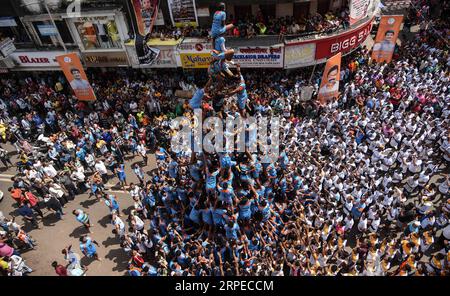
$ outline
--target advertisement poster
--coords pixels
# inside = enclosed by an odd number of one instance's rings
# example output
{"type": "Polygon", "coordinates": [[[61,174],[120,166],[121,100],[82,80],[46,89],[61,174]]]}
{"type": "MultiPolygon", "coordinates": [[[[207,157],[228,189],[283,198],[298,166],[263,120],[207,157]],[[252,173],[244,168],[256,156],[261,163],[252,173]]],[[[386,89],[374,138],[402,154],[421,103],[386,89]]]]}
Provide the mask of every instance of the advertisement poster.
{"type": "Polygon", "coordinates": [[[315,62],[315,58],[316,44],[314,42],[296,45],[285,45],[285,69],[296,68],[310,65],[315,62]]]}
{"type": "Polygon", "coordinates": [[[329,102],[335,98],[339,97],[339,92],[340,70],[342,53],[339,53],[327,60],[321,83],[318,94],[318,99],[321,105],[325,105],[329,102]]]}
{"type": "Polygon", "coordinates": [[[399,15],[387,15],[381,17],[379,28],[375,39],[375,43],[372,49],[372,59],[377,62],[380,63],[384,62],[389,63],[391,62],[393,53],[403,19],[403,16],[399,15]]]}
{"type": "Polygon", "coordinates": [[[72,53],[68,54],[62,55],[56,57],[56,60],[64,73],[66,78],[71,86],[76,96],[79,100],[90,101],[96,100],[96,97],[92,88],[88,80],[80,60],[76,53],[72,53]]]}
{"type": "Polygon", "coordinates": [[[284,65],[284,46],[280,45],[281,46],[277,46],[265,47],[264,46],[258,47],[241,47],[236,50],[233,60],[244,68],[282,68],[284,65]]]}
{"type": "Polygon", "coordinates": [[[188,26],[198,26],[197,13],[195,4],[195,0],[167,0],[171,19],[173,25],[177,27],[188,26]]]}
{"type": "Polygon", "coordinates": [[[208,68],[210,64],[213,59],[210,53],[180,53],[180,57],[181,63],[183,68],[191,69],[196,68],[208,68]]]}
{"type": "Polygon", "coordinates": [[[369,11],[369,8],[371,5],[372,0],[351,0],[350,3],[350,14],[349,19],[350,17],[350,25],[352,25],[367,16],[369,11]]]}
{"type": "Polygon", "coordinates": [[[159,0],[130,0],[132,8],[134,12],[132,19],[133,25],[135,29],[135,45],[136,51],[140,64],[152,64],[157,58],[159,54],[159,50],[152,48],[146,44],[147,39],[148,35],[152,32],[153,27],[155,24],[158,14],[159,0]]]}

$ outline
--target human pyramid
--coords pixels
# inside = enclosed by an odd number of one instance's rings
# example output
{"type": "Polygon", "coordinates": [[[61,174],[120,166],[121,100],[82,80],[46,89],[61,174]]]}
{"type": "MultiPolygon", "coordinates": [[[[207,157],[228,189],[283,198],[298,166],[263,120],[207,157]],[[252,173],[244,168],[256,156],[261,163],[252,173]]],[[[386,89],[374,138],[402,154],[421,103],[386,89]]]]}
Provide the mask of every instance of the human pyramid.
{"type": "MultiPolygon", "coordinates": [[[[189,103],[189,105],[193,110],[201,108],[203,100],[223,100],[224,96],[231,97],[236,94],[239,112],[242,117],[246,118],[246,109],[248,97],[247,93],[245,80],[241,72],[240,65],[233,62],[234,50],[226,48],[225,44],[226,40],[224,36],[228,30],[233,29],[234,24],[226,24],[226,18],[225,5],[223,2],[218,5],[218,9],[215,13],[212,21],[211,36],[213,44],[213,49],[211,53],[212,60],[208,68],[208,80],[205,85],[197,82],[197,89],[189,103]],[[230,69],[231,65],[236,65],[236,75],[230,69]]],[[[222,106],[220,102],[219,106],[222,106]]]]}

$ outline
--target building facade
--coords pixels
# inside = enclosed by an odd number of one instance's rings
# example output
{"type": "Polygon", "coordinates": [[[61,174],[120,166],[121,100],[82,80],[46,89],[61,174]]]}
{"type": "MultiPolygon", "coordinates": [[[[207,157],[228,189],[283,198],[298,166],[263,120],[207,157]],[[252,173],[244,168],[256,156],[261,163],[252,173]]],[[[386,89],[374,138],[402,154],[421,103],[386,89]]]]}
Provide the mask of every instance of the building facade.
{"type": "MultiPolygon", "coordinates": [[[[138,63],[133,43],[134,33],[130,15],[134,11],[130,8],[132,0],[0,0],[1,7],[0,16],[0,72],[19,71],[59,70],[55,57],[65,52],[77,52],[86,68],[95,67],[172,68],[178,67],[189,68],[204,68],[209,52],[208,42],[204,39],[183,38],[179,40],[167,40],[151,39],[148,44],[159,49],[159,56],[153,64],[143,66],[138,63]]],[[[236,58],[246,67],[252,68],[265,67],[291,69],[325,62],[329,56],[340,51],[345,54],[360,46],[370,34],[371,25],[374,15],[379,12],[378,6],[379,0],[242,0],[227,0],[226,5],[227,13],[230,19],[244,20],[252,17],[262,19],[291,18],[297,20],[304,20],[318,13],[322,15],[330,11],[337,13],[343,10],[348,10],[353,3],[360,2],[372,5],[372,9],[357,22],[345,28],[321,34],[312,33],[286,36],[282,41],[276,36],[258,36],[252,39],[240,38],[229,38],[228,46],[236,49],[236,58]]],[[[156,30],[169,26],[184,26],[183,22],[206,28],[210,25],[216,1],[196,0],[160,0],[155,25],[156,30]]]]}

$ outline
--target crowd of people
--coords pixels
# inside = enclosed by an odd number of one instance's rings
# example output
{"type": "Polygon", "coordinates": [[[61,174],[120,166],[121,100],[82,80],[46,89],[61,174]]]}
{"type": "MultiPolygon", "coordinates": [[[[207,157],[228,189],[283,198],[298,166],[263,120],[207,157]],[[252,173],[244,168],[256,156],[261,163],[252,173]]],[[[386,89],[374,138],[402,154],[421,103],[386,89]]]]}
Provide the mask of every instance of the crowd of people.
{"type": "MultiPolygon", "coordinates": [[[[449,56],[447,39],[449,30],[448,21],[433,21],[433,30],[422,29],[413,40],[403,42],[391,64],[376,64],[370,58],[370,53],[365,47],[343,59],[340,99],[322,107],[314,100],[300,101],[301,90],[311,76],[308,68],[288,74],[280,71],[239,71],[223,82],[213,79],[216,87],[208,90],[205,74],[166,73],[150,76],[137,72],[115,73],[97,73],[89,76],[99,99],[93,103],[77,101],[64,78],[50,75],[24,79],[4,78],[1,82],[1,124],[8,128],[3,141],[14,145],[19,163],[4,163],[5,167],[17,166],[18,172],[8,193],[17,205],[17,213],[33,227],[41,227],[44,207],[59,219],[65,216],[64,206],[85,193],[105,204],[110,210],[111,227],[129,261],[128,274],[133,276],[196,275],[448,275],[450,270],[450,210],[448,164],[450,160],[449,107],[449,56]],[[171,149],[170,140],[175,133],[169,120],[180,114],[192,119],[192,110],[199,104],[206,116],[238,117],[255,116],[281,116],[280,155],[275,163],[263,163],[259,154],[227,152],[219,154],[176,152],[171,149]],[[133,208],[127,216],[123,216],[118,198],[109,192],[106,184],[113,174],[133,200],[133,208]],[[131,167],[140,183],[128,183],[125,169],[127,156],[142,157],[142,163],[131,167]],[[199,101],[177,101],[176,89],[203,91],[199,101]],[[149,153],[155,153],[158,168],[147,176],[141,165],[147,163],[149,153]]],[[[0,270],[9,275],[22,275],[33,271],[21,257],[19,248],[33,248],[37,243],[17,220],[0,213],[0,270]]],[[[58,275],[84,275],[88,269],[80,263],[80,256],[71,245],[62,251],[66,264],[58,263],[58,256],[51,264],[58,275]]],[[[103,260],[97,253],[95,234],[81,235],[79,250],[85,256],[103,260]]],[[[88,210],[77,209],[71,213],[89,232],[92,227],[88,210]]],[[[316,92],[320,83],[319,70],[313,77],[316,92]]],[[[10,159],[4,145],[2,160],[10,159]]]]}
{"type": "MultiPolygon", "coordinates": [[[[277,18],[269,17],[265,17],[260,10],[257,15],[250,15],[245,18],[241,19],[236,18],[230,14],[230,21],[235,27],[226,34],[230,36],[249,39],[261,35],[277,35],[281,38],[287,35],[322,34],[329,34],[340,29],[344,29],[349,27],[348,9],[344,9],[334,13],[330,11],[323,15],[319,13],[315,13],[306,17],[296,19],[292,16],[281,17],[277,18]]],[[[161,40],[173,39],[177,40],[183,37],[200,38],[204,38],[210,36],[210,28],[200,26],[196,27],[188,26],[184,27],[156,26],[151,35],[152,38],[158,38],[161,40]]]]}

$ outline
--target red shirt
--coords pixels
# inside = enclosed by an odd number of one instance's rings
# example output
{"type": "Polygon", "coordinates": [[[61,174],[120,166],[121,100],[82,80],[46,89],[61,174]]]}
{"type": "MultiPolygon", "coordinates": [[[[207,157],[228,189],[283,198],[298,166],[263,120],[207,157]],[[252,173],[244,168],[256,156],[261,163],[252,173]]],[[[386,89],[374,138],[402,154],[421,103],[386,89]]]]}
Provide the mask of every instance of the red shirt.
{"type": "Polygon", "coordinates": [[[11,191],[11,197],[18,202],[20,202],[22,197],[22,190],[17,188],[11,191]]]}
{"type": "Polygon", "coordinates": [[[64,266],[60,265],[59,265],[55,267],[55,272],[60,276],[68,276],[67,271],[67,270],[64,266]]]}
{"type": "Polygon", "coordinates": [[[37,198],[34,194],[30,192],[26,192],[25,195],[26,199],[29,201],[31,206],[33,207],[38,203],[38,199],[37,198]]]}

